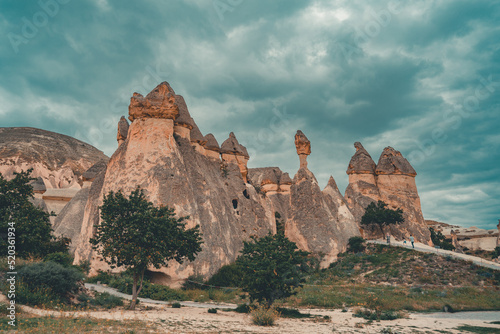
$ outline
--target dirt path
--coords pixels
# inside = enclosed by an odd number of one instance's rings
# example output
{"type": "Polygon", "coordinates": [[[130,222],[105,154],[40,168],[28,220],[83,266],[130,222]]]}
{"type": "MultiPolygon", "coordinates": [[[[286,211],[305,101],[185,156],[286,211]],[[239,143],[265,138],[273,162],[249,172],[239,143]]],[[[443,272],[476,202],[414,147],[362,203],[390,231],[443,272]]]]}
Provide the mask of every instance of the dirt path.
{"type": "MultiPolygon", "coordinates": [[[[458,253],[451,251],[441,249],[437,249],[433,247],[420,243],[415,243],[414,250],[419,252],[432,253],[442,256],[449,256],[463,260],[470,261],[479,266],[485,267],[497,270],[500,270],[500,264],[477,257],[465,254],[458,253]]],[[[412,249],[411,243],[407,242],[405,246],[402,241],[395,241],[391,239],[390,246],[397,247],[401,247],[405,248],[412,249]]],[[[371,243],[382,244],[387,245],[386,240],[369,240],[366,242],[371,243]]]]}

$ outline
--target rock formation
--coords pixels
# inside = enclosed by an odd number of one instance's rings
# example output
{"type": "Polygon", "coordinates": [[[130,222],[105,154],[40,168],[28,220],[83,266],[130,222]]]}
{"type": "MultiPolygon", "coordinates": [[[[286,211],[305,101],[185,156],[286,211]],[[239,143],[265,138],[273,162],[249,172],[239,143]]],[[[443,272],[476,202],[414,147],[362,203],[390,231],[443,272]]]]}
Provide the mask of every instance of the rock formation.
{"type": "MultiPolygon", "coordinates": [[[[391,209],[402,208],[405,220],[401,225],[387,227],[387,232],[399,239],[413,235],[417,241],[430,243],[430,234],[424,220],[421,210],[420,201],[415,181],[416,172],[402,154],[391,147],[385,147],[376,166],[368,153],[359,142],[354,144],[356,151],[351,160],[348,167],[349,183],[345,193],[345,197],[357,222],[359,223],[366,207],[372,202],[381,200],[388,204],[391,209]]],[[[380,237],[379,231],[364,228],[367,237],[373,236],[380,237]]]]}
{"type": "Polygon", "coordinates": [[[300,129],[298,130],[295,136],[295,144],[297,152],[299,156],[300,162],[300,168],[307,168],[307,156],[311,154],[311,147],[310,142],[300,129]]]}
{"type": "Polygon", "coordinates": [[[83,183],[81,175],[99,160],[109,160],[104,154],[93,146],[68,136],[38,129],[22,127],[0,128],[0,173],[9,180],[14,173],[33,168],[32,177],[42,179],[46,189],[57,188],[80,188],[83,183]]]}
{"type": "Polygon", "coordinates": [[[292,241],[296,242],[299,248],[308,251],[321,258],[321,266],[326,267],[337,258],[339,252],[345,251],[349,237],[359,235],[358,227],[345,201],[339,191],[332,176],[326,188],[322,192],[312,172],[308,170],[306,159],[311,152],[310,143],[306,136],[299,130],[295,137],[295,141],[297,152],[301,160],[301,167],[293,179],[290,191],[290,211],[285,226],[285,235],[292,241]]]}
{"type": "Polygon", "coordinates": [[[118,146],[120,146],[126,139],[128,135],[129,124],[125,117],[123,116],[122,116],[118,124],[118,129],[117,136],[118,146]]]}
{"type": "MultiPolygon", "coordinates": [[[[330,178],[325,188],[321,190],[313,173],[308,169],[307,156],[311,154],[311,143],[302,131],[297,131],[295,141],[300,167],[293,179],[278,167],[248,168],[249,154],[233,133],[220,145],[213,134],[203,135],[190,113],[183,97],[175,93],[168,83],[163,82],[147,95],[133,94],[129,108],[130,125],[123,116],[118,123],[118,148],[110,159],[89,145],[65,136],[29,128],[0,129],[0,141],[7,136],[9,144],[0,148],[0,171],[7,174],[34,166],[38,180],[33,184],[38,201],[50,210],[56,209],[60,214],[53,220],[55,234],[70,237],[76,263],[88,259],[91,263],[91,274],[110,269],[92,249],[89,242],[100,222],[99,208],[105,195],[112,191],[122,191],[128,195],[140,185],[148,199],[156,205],[167,205],[173,208],[178,216],[189,216],[188,228],[199,224],[203,237],[202,251],[194,262],[181,264],[174,262],[160,269],[150,268],[152,281],[177,286],[191,274],[211,276],[223,265],[234,261],[243,245],[252,236],[260,236],[277,231],[277,220],[283,223],[285,235],[301,248],[321,258],[321,266],[325,267],[335,260],[339,252],[345,251],[349,237],[361,235],[359,223],[367,204],[382,199],[392,208],[402,208],[405,214],[405,224],[391,228],[390,232],[397,238],[411,234],[419,241],[428,241],[429,233],[423,221],[415,180],[416,172],[398,151],[387,146],[376,165],[361,143],[355,143],[356,152],[348,165],[349,184],[343,197],[334,179],[330,178]]],[[[365,229],[364,234],[373,237],[376,233],[365,229]]]]}
{"type": "Polygon", "coordinates": [[[249,158],[249,154],[244,146],[240,145],[233,132],[231,132],[228,139],[224,141],[221,147],[221,152],[223,161],[229,164],[233,163],[237,165],[239,168],[244,181],[248,182],[247,178],[248,170],[247,165],[249,158]]]}
{"type": "MultiPolygon", "coordinates": [[[[140,103],[141,113],[137,112],[137,94],[132,98],[130,110],[132,121],[127,139],[112,156],[101,179],[97,177],[90,189],[89,198],[84,212],[80,240],[75,253],[75,262],[82,260],[90,260],[93,272],[107,267],[92,250],[88,242],[94,230],[93,226],[99,223],[98,207],[102,202],[103,195],[111,191],[121,190],[128,195],[138,184],[155,205],[168,205],[174,208],[178,216],[190,216],[188,226],[200,225],[204,240],[203,249],[194,262],[181,265],[173,262],[167,267],[160,270],[152,270],[155,280],[175,285],[180,283],[179,279],[185,278],[192,274],[212,275],[223,265],[234,261],[242,247],[243,240],[248,240],[251,235],[261,236],[275,229],[274,213],[264,199],[250,186],[243,181],[242,174],[237,164],[227,156],[238,154],[248,159],[248,154],[239,144],[230,150],[226,148],[226,158],[229,162],[226,168],[226,173],[221,173],[221,165],[219,161],[207,157],[194,148],[189,140],[180,136],[175,137],[171,131],[173,110],[178,110],[173,104],[180,100],[168,84],[162,83],[140,103]],[[155,101],[161,101],[161,107],[168,112],[163,115],[155,101]],[[148,105],[155,106],[154,111],[146,110],[148,105]],[[158,96],[162,92],[166,97],[158,96]]],[[[191,132],[191,141],[200,139],[191,132]]]]}

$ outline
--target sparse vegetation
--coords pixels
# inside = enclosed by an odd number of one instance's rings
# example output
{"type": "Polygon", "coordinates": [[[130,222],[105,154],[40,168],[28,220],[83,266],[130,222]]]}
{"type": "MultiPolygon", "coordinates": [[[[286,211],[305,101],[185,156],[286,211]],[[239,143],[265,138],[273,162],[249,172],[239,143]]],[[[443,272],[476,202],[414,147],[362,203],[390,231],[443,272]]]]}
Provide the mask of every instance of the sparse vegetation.
{"type": "Polygon", "coordinates": [[[454,250],[455,248],[450,241],[448,241],[445,237],[440,231],[435,231],[431,226],[429,229],[431,235],[431,239],[434,245],[446,250],[454,250]]]}
{"type": "Polygon", "coordinates": [[[250,316],[253,324],[260,326],[273,326],[278,318],[279,317],[279,313],[274,309],[266,306],[259,306],[250,312],[250,316]]]}

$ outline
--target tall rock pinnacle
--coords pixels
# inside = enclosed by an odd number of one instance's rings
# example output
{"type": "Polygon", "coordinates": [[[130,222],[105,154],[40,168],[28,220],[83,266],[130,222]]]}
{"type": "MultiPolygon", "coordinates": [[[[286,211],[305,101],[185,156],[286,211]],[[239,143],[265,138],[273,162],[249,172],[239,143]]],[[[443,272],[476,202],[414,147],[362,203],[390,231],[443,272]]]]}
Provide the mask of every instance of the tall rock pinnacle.
{"type": "Polygon", "coordinates": [[[249,159],[249,155],[246,148],[238,142],[234,133],[231,132],[228,139],[225,140],[221,146],[221,152],[223,160],[229,163],[236,163],[238,166],[242,175],[244,181],[248,182],[247,176],[248,172],[247,163],[249,159]]]}
{"type": "Polygon", "coordinates": [[[311,154],[311,146],[310,142],[303,132],[300,130],[298,130],[295,136],[295,144],[297,152],[299,156],[300,162],[300,168],[306,168],[307,170],[307,156],[311,154]]]}
{"type": "Polygon", "coordinates": [[[119,146],[127,139],[129,127],[129,123],[128,122],[124,116],[122,116],[119,121],[118,126],[118,131],[117,136],[118,146],[119,146]]]}
{"type": "Polygon", "coordinates": [[[356,149],[356,153],[352,157],[349,163],[348,168],[346,174],[375,174],[376,165],[370,155],[362,145],[360,142],[354,142],[354,146],[356,149]]]}

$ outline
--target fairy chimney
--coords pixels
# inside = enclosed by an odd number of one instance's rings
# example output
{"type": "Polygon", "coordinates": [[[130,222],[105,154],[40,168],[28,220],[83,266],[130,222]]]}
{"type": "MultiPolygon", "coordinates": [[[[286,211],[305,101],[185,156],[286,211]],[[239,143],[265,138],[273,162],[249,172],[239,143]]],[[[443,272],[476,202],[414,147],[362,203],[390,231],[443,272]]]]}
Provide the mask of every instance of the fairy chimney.
{"type": "Polygon", "coordinates": [[[297,152],[299,156],[300,162],[300,169],[302,168],[306,168],[307,170],[307,156],[311,154],[311,146],[310,142],[305,135],[301,130],[298,130],[295,136],[295,144],[297,152]]]}
{"type": "Polygon", "coordinates": [[[129,127],[129,123],[128,122],[124,116],[122,116],[119,121],[118,124],[118,129],[117,136],[118,146],[119,146],[127,139],[129,127]]]}
{"type": "Polygon", "coordinates": [[[247,177],[248,171],[247,164],[249,159],[249,155],[245,147],[238,142],[233,132],[231,132],[228,139],[225,140],[221,146],[221,150],[222,158],[225,162],[237,164],[239,168],[242,176],[245,183],[248,183],[247,177]]]}
{"type": "Polygon", "coordinates": [[[176,94],[177,104],[179,108],[179,113],[178,117],[174,120],[174,133],[178,134],[181,137],[190,140],[191,130],[195,127],[195,123],[190,115],[188,110],[187,105],[183,97],[176,94]]]}
{"type": "Polygon", "coordinates": [[[174,91],[167,82],[162,82],[145,97],[137,92],[133,94],[129,107],[129,119],[132,123],[137,120],[142,120],[149,124],[153,118],[155,119],[157,124],[162,123],[162,127],[166,130],[164,134],[168,137],[173,137],[174,120],[179,116],[179,104],[180,98],[176,95],[174,91]]]}
{"type": "Polygon", "coordinates": [[[210,133],[204,137],[204,138],[206,142],[204,145],[205,151],[205,155],[210,158],[218,160],[220,160],[220,148],[218,143],[214,135],[210,133]]]}

